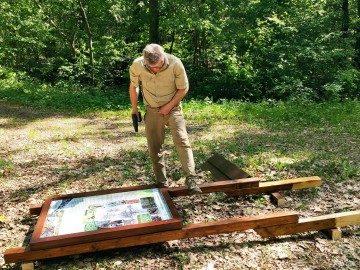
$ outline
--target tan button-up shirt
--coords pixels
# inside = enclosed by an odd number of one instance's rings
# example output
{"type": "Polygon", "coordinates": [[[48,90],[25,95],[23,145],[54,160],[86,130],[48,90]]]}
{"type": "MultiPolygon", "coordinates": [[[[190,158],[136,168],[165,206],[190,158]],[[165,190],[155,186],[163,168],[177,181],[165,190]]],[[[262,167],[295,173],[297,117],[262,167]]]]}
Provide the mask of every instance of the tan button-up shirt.
{"type": "Polygon", "coordinates": [[[130,78],[132,86],[138,87],[141,81],[144,101],[145,105],[152,107],[159,107],[168,103],[175,95],[178,89],[186,89],[189,84],[185,69],[180,59],[170,54],[165,54],[165,61],[164,65],[158,73],[154,73],[146,67],[143,57],[136,58],[130,68],[130,78]]]}

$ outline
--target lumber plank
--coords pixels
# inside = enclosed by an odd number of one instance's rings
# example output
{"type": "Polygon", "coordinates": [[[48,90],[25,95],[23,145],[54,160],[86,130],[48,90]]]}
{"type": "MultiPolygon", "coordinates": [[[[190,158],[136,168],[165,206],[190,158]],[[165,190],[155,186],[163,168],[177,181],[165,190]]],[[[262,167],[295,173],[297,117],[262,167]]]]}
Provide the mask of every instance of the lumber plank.
{"type": "Polygon", "coordinates": [[[312,176],[308,177],[296,178],[291,179],[281,180],[276,181],[262,182],[259,187],[270,187],[276,185],[287,185],[291,184],[292,185],[292,189],[300,189],[314,187],[319,186],[321,183],[321,178],[317,176],[312,176]]]}
{"type": "Polygon", "coordinates": [[[4,255],[5,263],[13,263],[33,261],[42,259],[46,259],[72,255],[104,250],[150,244],[174,240],[204,236],[214,234],[227,233],[257,228],[257,229],[268,226],[273,226],[283,224],[296,224],[299,219],[298,213],[293,211],[282,212],[266,214],[257,216],[236,218],[225,220],[195,224],[191,224],[179,229],[148,234],[143,235],[139,235],[121,238],[117,238],[88,243],[38,250],[32,250],[28,247],[22,247],[5,250],[4,255]]]}
{"type": "MultiPolygon", "coordinates": [[[[231,191],[244,188],[249,188],[258,187],[260,182],[260,178],[247,178],[243,179],[239,179],[219,181],[210,183],[199,184],[199,185],[204,195],[205,193],[218,192],[224,192],[231,191]]],[[[179,187],[169,188],[166,190],[168,191],[170,196],[173,197],[185,196],[189,196],[190,194],[187,186],[183,186],[179,187]]]]}
{"type": "Polygon", "coordinates": [[[356,210],[358,211],[351,211],[343,213],[329,215],[330,218],[334,218],[335,220],[335,226],[333,227],[341,227],[353,225],[358,224],[360,224],[360,210],[356,210]]]}
{"type": "Polygon", "coordinates": [[[271,226],[254,230],[261,236],[265,238],[269,238],[278,236],[283,235],[288,235],[306,232],[311,231],[318,231],[331,228],[348,226],[358,224],[360,224],[360,210],[352,211],[314,217],[300,219],[298,223],[289,225],[288,224],[279,226],[271,226]]]}
{"type": "Polygon", "coordinates": [[[247,178],[251,176],[248,174],[240,168],[235,164],[229,161],[219,154],[215,154],[206,161],[215,167],[215,168],[230,179],[236,179],[247,178]]]}
{"type": "Polygon", "coordinates": [[[306,188],[316,187],[321,185],[321,178],[314,176],[310,176],[312,177],[307,177],[291,179],[275,181],[263,182],[259,182],[259,187],[251,188],[246,188],[227,192],[227,195],[232,196],[241,196],[253,194],[268,193],[287,190],[292,190],[306,188]]]}
{"type": "Polygon", "coordinates": [[[286,224],[294,224],[298,222],[299,218],[297,212],[289,211],[290,212],[273,213],[249,217],[234,218],[225,220],[195,224],[190,224],[184,228],[186,238],[198,237],[203,236],[215,234],[226,233],[237,231],[241,231],[249,229],[254,229],[259,227],[270,226],[271,223],[277,223],[277,225],[286,224]]]}
{"type": "Polygon", "coordinates": [[[201,169],[205,171],[210,171],[213,178],[214,179],[217,181],[227,180],[231,180],[231,179],[221,172],[213,165],[208,162],[205,162],[205,163],[201,165],[201,169]]]}

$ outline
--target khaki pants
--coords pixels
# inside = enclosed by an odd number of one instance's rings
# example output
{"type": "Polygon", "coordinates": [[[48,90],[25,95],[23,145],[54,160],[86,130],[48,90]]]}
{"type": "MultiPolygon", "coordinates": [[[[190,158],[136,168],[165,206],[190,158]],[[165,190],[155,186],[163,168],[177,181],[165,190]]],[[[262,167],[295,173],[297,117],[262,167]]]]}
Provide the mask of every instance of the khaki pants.
{"type": "Polygon", "coordinates": [[[147,107],[144,119],[145,121],[145,129],[148,145],[148,149],[152,162],[155,175],[157,182],[163,182],[167,181],[164,155],[163,148],[165,137],[165,126],[168,126],[171,132],[174,144],[178,152],[185,176],[195,175],[195,166],[192,149],[189,141],[182,109],[180,105],[173,108],[171,112],[165,116],[159,113],[157,108],[147,107]]]}

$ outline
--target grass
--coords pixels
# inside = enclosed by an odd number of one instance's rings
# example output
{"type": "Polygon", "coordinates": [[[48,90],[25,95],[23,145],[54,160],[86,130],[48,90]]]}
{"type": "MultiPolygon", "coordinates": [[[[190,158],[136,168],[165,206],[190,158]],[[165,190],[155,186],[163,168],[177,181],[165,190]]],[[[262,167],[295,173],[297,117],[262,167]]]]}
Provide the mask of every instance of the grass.
{"type": "MultiPolygon", "coordinates": [[[[241,167],[247,168],[250,173],[260,172],[265,175],[267,179],[275,179],[290,171],[309,172],[328,178],[344,181],[357,177],[360,171],[359,167],[358,140],[360,129],[360,102],[354,101],[315,104],[311,102],[302,103],[266,101],[259,103],[223,100],[215,103],[209,97],[203,100],[184,100],[183,105],[187,120],[190,134],[195,134],[193,141],[194,154],[198,164],[205,161],[211,153],[219,152],[233,157],[233,161],[241,167]]],[[[19,81],[14,77],[0,81],[0,99],[44,109],[49,107],[53,110],[72,114],[93,115],[102,119],[127,118],[130,112],[130,105],[126,87],[117,89],[83,89],[78,85],[70,85],[66,88],[53,87],[29,81],[19,81]]],[[[69,118],[68,127],[53,126],[54,132],[52,139],[61,143],[59,151],[67,155],[77,156],[76,151],[68,146],[74,142],[80,142],[85,133],[89,132],[87,128],[69,118]]],[[[27,135],[30,141],[43,140],[45,135],[39,127],[29,129],[27,135]]],[[[141,158],[146,159],[146,151],[139,152],[136,148],[129,158],[141,158]]],[[[130,177],[136,174],[131,167],[123,171],[124,178],[130,177]]],[[[13,166],[0,164],[0,168],[3,173],[14,170],[13,166]]],[[[111,139],[112,133],[107,129],[102,129],[100,135],[111,139]]],[[[177,180],[181,178],[180,170],[173,170],[170,175],[177,180]]],[[[177,164],[177,153],[171,149],[169,158],[177,164]]],[[[147,162],[146,171],[150,173],[151,165],[147,162]]],[[[28,150],[32,146],[27,144],[28,150]]]]}
{"type": "Polygon", "coordinates": [[[265,172],[271,179],[284,172],[295,171],[314,174],[334,180],[355,179],[360,173],[358,146],[359,148],[360,114],[360,106],[358,102],[329,103],[315,104],[302,104],[279,102],[270,104],[266,102],[257,104],[234,101],[226,101],[215,104],[209,104],[205,101],[190,101],[184,105],[188,120],[201,131],[201,139],[194,141],[196,156],[203,160],[212,152],[220,151],[226,154],[234,156],[234,162],[241,167],[246,167],[253,172],[265,172]],[[226,141],[221,139],[226,137],[226,141]]]}
{"type": "MultiPolygon", "coordinates": [[[[360,171],[359,167],[358,140],[360,129],[360,102],[354,101],[315,104],[311,102],[302,103],[266,101],[259,103],[223,100],[215,103],[209,97],[203,100],[184,100],[183,105],[187,118],[190,134],[194,134],[193,141],[194,154],[198,164],[202,162],[212,153],[221,152],[227,156],[232,156],[235,163],[248,169],[250,173],[259,172],[266,175],[267,179],[280,177],[290,171],[297,171],[306,174],[310,172],[324,177],[343,181],[357,177],[360,171]]],[[[49,108],[55,111],[81,115],[95,115],[102,119],[127,118],[130,112],[130,105],[126,87],[117,89],[83,89],[78,85],[70,85],[66,88],[53,87],[29,81],[18,81],[15,76],[4,80],[0,81],[0,99],[44,109],[49,108]]],[[[77,156],[76,150],[68,146],[80,141],[88,129],[73,121],[70,114],[67,127],[53,125],[53,133],[52,140],[60,142],[59,151],[67,155],[77,156]]],[[[28,130],[27,135],[30,141],[42,141],[46,135],[40,128],[36,127],[28,130]]],[[[146,151],[139,152],[136,148],[129,158],[141,158],[146,159],[146,151]]],[[[0,164],[0,168],[3,174],[7,171],[14,171],[9,160],[7,164],[0,164]]],[[[124,178],[133,176],[135,172],[131,167],[123,172],[124,178]]],[[[111,139],[112,133],[107,129],[102,129],[100,135],[111,139]]],[[[177,153],[171,148],[169,159],[177,163],[177,153]]],[[[170,174],[177,180],[182,177],[178,170],[173,170],[170,174]]],[[[147,173],[151,171],[151,167],[147,162],[146,169],[147,173]]],[[[18,121],[12,117],[11,121],[18,121]]],[[[32,146],[26,145],[28,149],[32,146]]]]}
{"type": "Polygon", "coordinates": [[[15,166],[10,160],[0,159],[0,176],[5,176],[11,174],[16,170],[15,166]]]}

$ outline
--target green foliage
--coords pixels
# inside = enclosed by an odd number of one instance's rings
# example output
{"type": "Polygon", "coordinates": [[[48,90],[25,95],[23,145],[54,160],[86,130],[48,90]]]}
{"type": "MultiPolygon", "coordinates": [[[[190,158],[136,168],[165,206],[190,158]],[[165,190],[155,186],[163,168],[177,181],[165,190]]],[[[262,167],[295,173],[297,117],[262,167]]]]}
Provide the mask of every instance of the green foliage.
{"type": "Polygon", "coordinates": [[[15,170],[15,165],[9,160],[0,159],[0,176],[6,176],[14,172],[15,170]]]}
{"type": "MultiPolygon", "coordinates": [[[[356,34],[357,21],[355,1],[350,1],[350,28],[346,37],[341,33],[342,15],[338,1],[280,1],[276,0],[262,1],[253,0],[243,1],[215,1],[181,0],[179,1],[159,1],[158,11],[160,24],[158,31],[160,42],[168,52],[174,53],[182,59],[188,72],[191,88],[189,96],[195,98],[212,97],[215,101],[223,98],[256,101],[266,99],[303,101],[308,100],[318,101],[331,100],[360,99],[359,82],[360,75],[355,62],[357,52],[354,46],[358,38],[356,34]]],[[[20,2],[5,0],[0,3],[0,62],[2,66],[27,75],[46,84],[95,86],[99,88],[128,85],[129,81],[128,68],[134,58],[140,55],[144,45],[149,42],[149,23],[154,14],[150,14],[148,2],[128,0],[83,1],[87,22],[79,14],[79,1],[70,0],[62,1],[37,1],[27,0],[20,2]],[[87,32],[87,23],[92,33],[87,32]],[[93,48],[90,52],[90,42],[93,48]]]]}
{"type": "Polygon", "coordinates": [[[35,107],[44,108],[51,108],[66,111],[89,111],[87,112],[102,110],[117,110],[127,108],[131,105],[129,105],[128,88],[126,87],[113,89],[109,88],[105,89],[87,86],[83,86],[70,81],[60,81],[55,87],[48,84],[42,84],[36,81],[25,78],[20,80],[17,78],[22,76],[14,73],[7,73],[8,79],[0,81],[0,99],[2,99],[35,107]]]}

